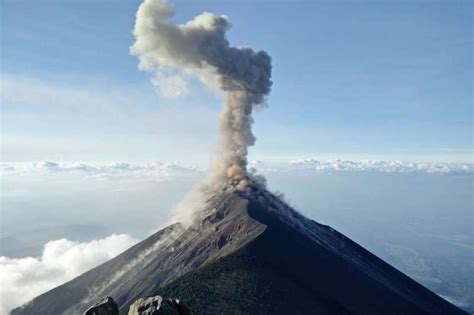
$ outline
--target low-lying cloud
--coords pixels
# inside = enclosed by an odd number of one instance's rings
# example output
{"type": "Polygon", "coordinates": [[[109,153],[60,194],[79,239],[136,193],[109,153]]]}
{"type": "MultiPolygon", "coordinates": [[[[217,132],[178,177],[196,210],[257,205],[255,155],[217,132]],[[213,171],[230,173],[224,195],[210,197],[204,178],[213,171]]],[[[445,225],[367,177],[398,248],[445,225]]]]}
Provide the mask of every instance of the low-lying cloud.
{"type": "Polygon", "coordinates": [[[32,175],[65,174],[78,174],[96,177],[98,178],[102,177],[110,179],[143,179],[166,180],[189,176],[199,175],[203,170],[197,167],[188,165],[183,165],[175,162],[171,163],[166,163],[160,162],[137,164],[124,162],[103,164],[97,163],[63,162],[41,161],[42,162],[0,164],[0,170],[5,176],[14,175],[32,175]]]}
{"type": "MultiPolygon", "coordinates": [[[[206,169],[191,165],[187,165],[174,162],[133,163],[121,162],[104,164],[75,162],[63,162],[41,161],[42,162],[19,163],[0,163],[0,171],[4,176],[13,175],[73,173],[80,173],[92,176],[113,179],[153,178],[157,180],[163,180],[189,176],[201,175],[205,173],[206,169]]],[[[271,172],[304,170],[322,172],[371,172],[394,173],[416,173],[439,174],[470,174],[474,172],[474,164],[469,163],[416,162],[393,160],[345,160],[339,159],[329,160],[307,159],[293,159],[288,161],[272,162],[253,160],[248,163],[250,167],[260,172],[271,172]]]]}
{"type": "Polygon", "coordinates": [[[2,280],[0,314],[8,314],[12,309],[25,303],[37,296],[59,285],[108,260],[135,244],[138,240],[126,234],[114,234],[103,239],[80,243],[64,239],[57,240],[48,242],[44,247],[41,257],[11,258],[0,255],[0,276],[2,280]]]}
{"type": "Polygon", "coordinates": [[[326,172],[348,172],[346,171],[365,172],[400,173],[419,173],[442,174],[459,174],[464,173],[469,174],[474,172],[474,165],[471,163],[446,163],[424,162],[411,162],[395,160],[339,160],[341,159],[331,160],[303,159],[288,160],[287,166],[282,169],[302,170],[326,172]]]}

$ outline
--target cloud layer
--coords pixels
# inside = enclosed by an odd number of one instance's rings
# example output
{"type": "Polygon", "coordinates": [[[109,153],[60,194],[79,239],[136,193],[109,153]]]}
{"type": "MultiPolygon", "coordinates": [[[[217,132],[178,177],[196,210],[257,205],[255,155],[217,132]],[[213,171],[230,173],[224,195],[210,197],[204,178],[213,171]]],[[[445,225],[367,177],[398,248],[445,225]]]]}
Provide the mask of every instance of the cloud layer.
{"type": "MultiPolygon", "coordinates": [[[[206,169],[190,165],[185,165],[174,162],[130,163],[125,162],[107,163],[96,163],[39,161],[41,162],[15,163],[0,163],[0,172],[6,176],[12,175],[77,173],[97,177],[112,179],[152,179],[162,181],[205,174],[206,169]]],[[[474,163],[447,163],[425,162],[414,162],[394,160],[345,160],[339,159],[329,160],[307,159],[293,159],[288,161],[270,162],[258,160],[253,160],[248,163],[250,167],[260,172],[281,172],[303,170],[321,172],[371,172],[394,173],[418,173],[441,174],[469,174],[474,173],[474,163]]]]}
{"type": "Polygon", "coordinates": [[[451,174],[456,173],[473,173],[474,169],[474,165],[471,163],[445,163],[423,162],[410,162],[394,160],[362,160],[358,161],[348,160],[328,160],[306,159],[295,159],[288,162],[290,168],[295,169],[299,169],[336,172],[351,171],[361,172],[366,171],[389,173],[414,173],[418,172],[425,173],[451,174]]]}
{"type": "Polygon", "coordinates": [[[0,314],[8,314],[12,309],[29,301],[33,298],[65,282],[70,280],[88,270],[112,258],[136,243],[137,239],[125,234],[114,235],[105,238],[85,243],[80,243],[63,239],[48,242],[45,246],[41,257],[29,257],[16,259],[2,256],[0,258],[0,276],[2,280],[0,314]]]}
{"type": "Polygon", "coordinates": [[[199,175],[203,170],[195,166],[183,165],[175,162],[169,163],[158,162],[138,164],[121,162],[104,164],[96,163],[68,162],[39,161],[41,162],[17,163],[0,163],[0,171],[5,175],[36,175],[59,174],[80,174],[100,178],[123,180],[142,180],[151,179],[157,181],[162,181],[196,175],[199,175]]]}

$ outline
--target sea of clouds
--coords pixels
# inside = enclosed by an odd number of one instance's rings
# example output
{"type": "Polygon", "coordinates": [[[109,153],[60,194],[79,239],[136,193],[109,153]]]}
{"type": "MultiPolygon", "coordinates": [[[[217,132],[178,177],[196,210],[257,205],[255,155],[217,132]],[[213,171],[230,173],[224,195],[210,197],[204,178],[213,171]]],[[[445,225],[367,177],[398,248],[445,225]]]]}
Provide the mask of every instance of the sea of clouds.
{"type": "Polygon", "coordinates": [[[5,177],[21,175],[25,176],[32,175],[63,173],[81,173],[85,175],[99,178],[100,177],[112,179],[122,179],[131,180],[135,179],[144,180],[151,178],[155,180],[165,180],[169,178],[183,177],[193,173],[201,172],[202,170],[193,166],[181,165],[177,162],[169,163],[156,162],[139,164],[129,163],[95,163],[69,162],[62,162],[43,161],[39,162],[17,163],[4,163],[0,164],[0,169],[5,177]]]}
{"type": "MultiPolygon", "coordinates": [[[[73,173],[82,173],[86,175],[114,179],[147,179],[164,180],[187,176],[199,173],[204,173],[206,169],[195,166],[183,164],[176,162],[168,163],[162,162],[140,163],[126,163],[122,162],[106,163],[60,162],[43,161],[39,162],[17,163],[0,163],[0,170],[4,176],[15,175],[25,175],[66,172],[73,173]]],[[[276,172],[292,170],[312,170],[322,172],[367,171],[389,173],[413,173],[468,174],[474,173],[474,163],[413,162],[394,160],[343,160],[339,159],[329,160],[322,160],[311,158],[304,159],[291,159],[286,161],[272,162],[253,160],[249,162],[250,167],[254,168],[263,173],[268,172],[276,172]]]]}

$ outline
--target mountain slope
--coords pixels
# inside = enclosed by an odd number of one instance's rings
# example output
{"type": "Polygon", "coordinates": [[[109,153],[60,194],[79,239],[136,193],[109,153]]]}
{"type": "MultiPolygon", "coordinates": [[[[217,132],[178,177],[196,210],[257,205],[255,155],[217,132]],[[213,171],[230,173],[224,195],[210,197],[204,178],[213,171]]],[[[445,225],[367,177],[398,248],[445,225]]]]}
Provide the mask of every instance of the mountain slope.
{"type": "Polygon", "coordinates": [[[452,314],[465,313],[406,276],[333,229],[319,224],[302,216],[267,191],[255,188],[252,192],[222,194],[209,199],[201,221],[188,229],[177,224],[164,229],[115,258],[67,283],[40,296],[24,307],[16,310],[12,314],[79,314],[94,301],[105,295],[113,296],[123,314],[137,298],[158,294],[179,298],[197,314],[452,314]]]}

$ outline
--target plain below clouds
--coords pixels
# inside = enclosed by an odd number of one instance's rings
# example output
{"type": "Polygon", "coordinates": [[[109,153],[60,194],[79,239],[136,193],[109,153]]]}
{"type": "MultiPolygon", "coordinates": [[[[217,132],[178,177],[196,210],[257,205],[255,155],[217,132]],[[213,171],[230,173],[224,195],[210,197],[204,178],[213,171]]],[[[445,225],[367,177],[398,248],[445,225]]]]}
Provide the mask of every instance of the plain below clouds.
{"type": "Polygon", "coordinates": [[[48,242],[45,246],[41,257],[29,257],[16,259],[2,256],[0,260],[0,276],[2,280],[0,314],[8,314],[12,309],[29,301],[35,297],[57,286],[70,280],[84,272],[112,258],[136,243],[137,239],[125,234],[116,235],[114,234],[103,239],[82,243],[62,239],[48,242]]]}

